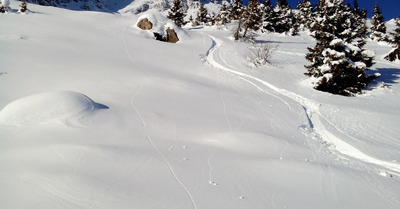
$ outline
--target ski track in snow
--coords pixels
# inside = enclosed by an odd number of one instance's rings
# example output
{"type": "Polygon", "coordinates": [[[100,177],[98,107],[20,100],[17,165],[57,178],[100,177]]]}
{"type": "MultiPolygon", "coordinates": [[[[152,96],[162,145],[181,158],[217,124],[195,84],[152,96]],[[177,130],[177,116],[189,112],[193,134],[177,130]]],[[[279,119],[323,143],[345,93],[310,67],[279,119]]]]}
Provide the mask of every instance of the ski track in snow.
{"type": "MultiPolygon", "coordinates": [[[[366,154],[344,141],[335,136],[327,129],[322,121],[323,120],[336,129],[332,122],[331,122],[320,113],[319,108],[320,104],[297,94],[277,87],[263,80],[245,73],[234,70],[233,67],[228,65],[222,58],[219,53],[220,48],[222,48],[224,42],[211,35],[205,34],[211,39],[212,45],[206,53],[205,61],[215,68],[237,76],[238,77],[248,82],[254,86],[259,90],[270,95],[271,95],[254,83],[256,82],[278,93],[278,94],[293,100],[302,106],[309,122],[309,126],[313,132],[317,134],[323,140],[330,144],[335,145],[330,148],[344,155],[361,161],[367,163],[379,166],[389,170],[400,176],[400,164],[384,161],[373,157],[366,154]],[[219,63],[214,57],[218,57],[223,63],[219,63]]],[[[284,102],[289,107],[289,111],[291,109],[288,103],[284,102]]],[[[284,101],[281,97],[280,101],[284,101]]]]}
{"type": "Polygon", "coordinates": [[[159,155],[161,157],[168,168],[170,173],[171,173],[175,180],[182,188],[185,192],[189,198],[194,209],[197,209],[197,207],[193,197],[190,192],[177,175],[174,170],[172,166],[168,160],[165,156],[156,145],[152,139],[147,132],[146,123],[145,121],[138,110],[135,105],[135,99],[139,93],[142,88],[142,86],[140,86],[136,92],[132,97],[131,100],[131,104],[132,108],[138,116],[141,121],[147,139],[154,149],[159,155]]]}

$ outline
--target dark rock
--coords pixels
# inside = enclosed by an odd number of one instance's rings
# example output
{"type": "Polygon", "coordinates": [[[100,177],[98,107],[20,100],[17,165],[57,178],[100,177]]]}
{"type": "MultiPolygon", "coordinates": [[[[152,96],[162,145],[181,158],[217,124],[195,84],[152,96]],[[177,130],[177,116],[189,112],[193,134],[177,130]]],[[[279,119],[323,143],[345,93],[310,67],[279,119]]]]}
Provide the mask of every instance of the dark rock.
{"type": "Polygon", "coordinates": [[[162,36],[162,35],[156,32],[153,32],[154,36],[156,40],[170,43],[175,43],[179,41],[179,39],[176,33],[173,29],[168,28],[166,31],[166,36],[162,36]]]}

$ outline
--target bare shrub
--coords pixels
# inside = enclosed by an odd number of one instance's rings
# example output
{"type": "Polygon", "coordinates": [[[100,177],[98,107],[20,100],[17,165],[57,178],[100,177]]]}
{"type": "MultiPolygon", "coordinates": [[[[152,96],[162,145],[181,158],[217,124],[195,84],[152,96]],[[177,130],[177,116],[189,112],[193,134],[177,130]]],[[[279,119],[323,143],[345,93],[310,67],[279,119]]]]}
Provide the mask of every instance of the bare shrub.
{"type": "Polygon", "coordinates": [[[248,60],[257,67],[265,65],[268,63],[269,63],[273,53],[277,50],[278,46],[278,44],[274,44],[269,42],[261,42],[263,43],[258,43],[252,44],[252,45],[249,49],[249,55],[248,60]]]}

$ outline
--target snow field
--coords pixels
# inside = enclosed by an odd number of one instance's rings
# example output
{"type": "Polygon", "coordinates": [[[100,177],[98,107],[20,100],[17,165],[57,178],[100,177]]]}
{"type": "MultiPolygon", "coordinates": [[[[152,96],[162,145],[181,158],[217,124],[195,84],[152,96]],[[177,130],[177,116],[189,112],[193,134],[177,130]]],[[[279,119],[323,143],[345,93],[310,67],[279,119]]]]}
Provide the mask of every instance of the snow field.
{"type": "MultiPolygon", "coordinates": [[[[25,15],[8,14],[2,17],[7,32],[1,35],[0,66],[0,106],[2,115],[7,105],[22,101],[15,112],[36,107],[36,111],[46,115],[50,98],[55,97],[62,104],[60,109],[65,110],[67,102],[72,102],[67,112],[84,109],[79,127],[62,123],[43,123],[13,127],[0,127],[0,201],[5,208],[85,208],[267,208],[398,208],[400,185],[396,169],[399,157],[399,132],[398,65],[379,59],[385,48],[374,43],[369,45],[378,55],[374,70],[385,75],[376,81],[390,84],[387,88],[372,87],[365,95],[355,98],[335,96],[313,90],[309,84],[311,80],[303,75],[304,71],[306,47],[315,44],[306,34],[296,37],[272,34],[260,37],[279,43],[279,48],[271,60],[272,64],[259,68],[249,68],[243,55],[248,47],[245,43],[234,43],[229,37],[231,32],[212,28],[185,29],[186,36],[176,44],[156,42],[148,32],[137,29],[135,25],[140,16],[129,14],[109,14],[90,12],[77,12],[54,8],[29,5],[32,13],[25,15]],[[84,99],[85,95],[109,108],[94,112],[88,111],[93,101],[84,99]],[[357,152],[368,155],[373,162],[367,160],[357,152]],[[68,96],[60,94],[59,90],[69,91],[68,96]],[[39,92],[52,92],[39,96],[39,92]]],[[[20,121],[25,122],[31,120],[30,114],[24,114],[20,121]]],[[[18,4],[12,0],[11,6],[18,4]]],[[[62,115],[62,119],[71,117],[62,115]]]]}

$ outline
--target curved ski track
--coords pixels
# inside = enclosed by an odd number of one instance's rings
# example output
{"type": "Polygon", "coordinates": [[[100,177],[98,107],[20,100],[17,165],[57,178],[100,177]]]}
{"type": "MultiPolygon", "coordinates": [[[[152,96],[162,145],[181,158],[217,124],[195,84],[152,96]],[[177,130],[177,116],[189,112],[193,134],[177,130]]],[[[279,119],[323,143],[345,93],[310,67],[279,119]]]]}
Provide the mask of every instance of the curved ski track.
{"type": "MultiPolygon", "coordinates": [[[[344,155],[360,161],[382,167],[389,170],[399,177],[400,175],[400,164],[385,161],[375,158],[364,153],[360,150],[337,137],[328,130],[322,122],[322,120],[326,121],[330,125],[334,126],[330,121],[321,114],[319,108],[320,104],[314,101],[297,94],[275,86],[263,80],[245,73],[232,69],[233,67],[228,65],[219,54],[219,51],[224,44],[223,41],[211,35],[205,34],[212,40],[212,44],[208,51],[207,50],[205,61],[215,68],[235,75],[239,78],[248,82],[264,93],[270,94],[255,84],[255,82],[272,90],[284,97],[286,97],[300,104],[304,110],[309,123],[310,129],[323,140],[332,145],[332,149],[344,155]],[[219,63],[214,57],[219,56],[223,63],[219,63]]],[[[291,109],[287,102],[283,102],[287,105],[291,111],[291,109]]],[[[282,97],[278,98],[283,101],[282,97]]]]}

